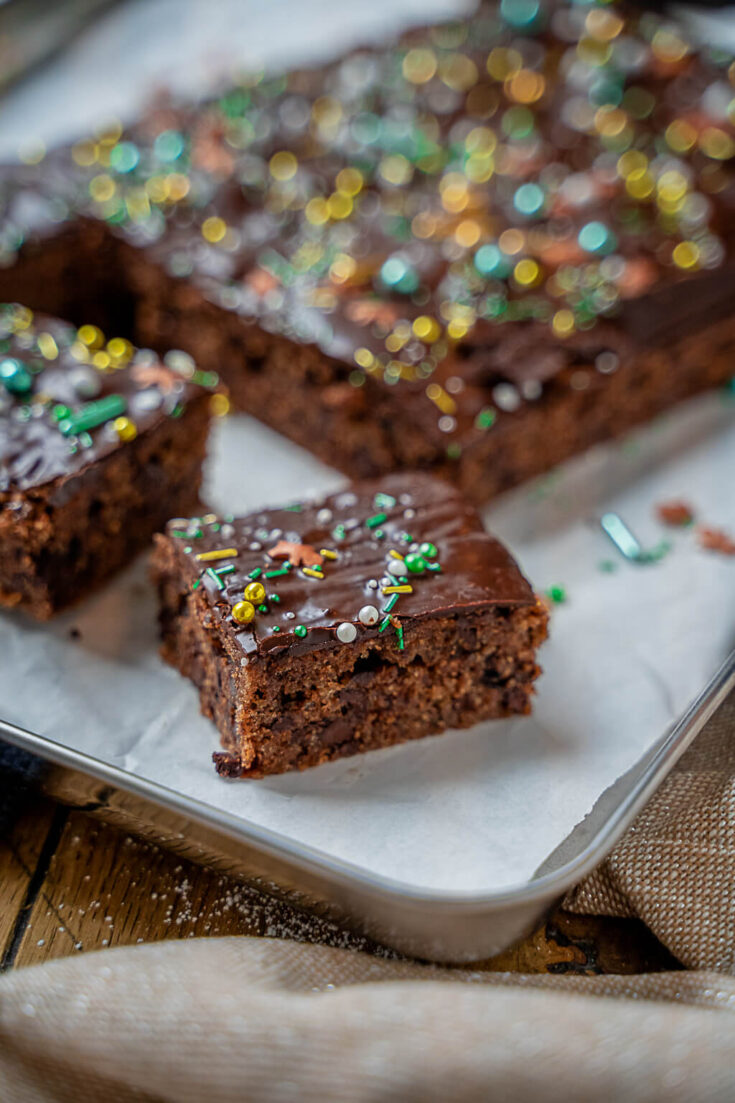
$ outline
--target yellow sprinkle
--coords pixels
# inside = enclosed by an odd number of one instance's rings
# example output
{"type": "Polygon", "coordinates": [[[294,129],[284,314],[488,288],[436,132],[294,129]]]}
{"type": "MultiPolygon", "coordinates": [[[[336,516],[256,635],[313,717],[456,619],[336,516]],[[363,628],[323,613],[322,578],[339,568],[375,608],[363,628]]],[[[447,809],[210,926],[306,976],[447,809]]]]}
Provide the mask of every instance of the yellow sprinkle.
{"type": "Polygon", "coordinates": [[[218,243],[224,238],[227,232],[227,226],[225,222],[222,218],[215,216],[211,216],[204,220],[201,229],[202,236],[210,243],[218,243]]]}
{"type": "Polygon", "coordinates": [[[120,440],[125,442],[129,442],[135,439],[137,435],[137,427],[134,421],[124,416],[115,419],[114,423],[114,428],[120,440]]]}
{"type": "Polygon", "coordinates": [[[120,337],[116,337],[108,341],[106,348],[111,358],[116,361],[127,360],[133,355],[133,347],[131,343],[125,339],[120,337]]]}
{"type": "Polygon", "coordinates": [[[314,197],[306,204],[305,211],[305,215],[308,221],[313,225],[322,225],[329,220],[329,208],[326,200],[319,197],[314,197]]]}
{"type": "Polygon", "coordinates": [[[537,262],[529,258],[525,258],[516,264],[513,272],[514,278],[519,285],[526,287],[532,286],[539,281],[541,274],[541,269],[537,262]]]}
{"type": "Polygon", "coordinates": [[[185,198],[189,192],[191,184],[189,178],[185,175],[181,173],[172,173],[167,176],[165,182],[166,196],[172,202],[177,202],[185,198]]]}
{"type": "Polygon", "coordinates": [[[337,560],[338,556],[337,552],[332,550],[324,548],[320,550],[319,554],[326,559],[331,560],[337,560]]]}
{"type": "Polygon", "coordinates": [[[217,393],[211,396],[209,404],[212,415],[216,417],[223,417],[227,415],[231,408],[231,403],[229,397],[223,393],[217,393]]]}
{"type": "Polygon", "coordinates": [[[84,140],[75,144],[72,148],[72,157],[76,164],[82,167],[90,167],[97,159],[97,144],[90,140],[84,140]]]}
{"type": "Polygon", "coordinates": [[[690,269],[696,267],[699,261],[700,253],[698,246],[693,242],[689,241],[679,242],[672,252],[672,258],[677,267],[684,269],[690,269]]]}
{"type": "Polygon", "coordinates": [[[402,68],[404,78],[413,84],[422,84],[428,82],[437,72],[437,62],[436,57],[432,50],[423,48],[416,48],[408,51],[403,61],[402,68]]]}
{"type": "Polygon", "coordinates": [[[564,338],[570,335],[575,330],[575,320],[572,311],[567,309],[562,309],[555,313],[552,320],[552,329],[556,336],[564,338]]]}
{"type": "Polygon", "coordinates": [[[708,157],[718,160],[727,160],[735,154],[735,142],[725,131],[715,127],[708,127],[701,133],[699,141],[700,146],[708,157]]]}
{"type": "Polygon", "coordinates": [[[217,549],[210,551],[199,553],[195,556],[196,560],[205,562],[231,558],[237,556],[237,549],[230,547],[227,548],[217,549]]]}
{"type": "Polygon", "coordinates": [[[272,176],[279,181],[287,181],[293,178],[296,174],[298,167],[298,161],[294,154],[288,151],[281,151],[274,154],[269,161],[269,169],[272,176]]]}
{"type": "Polygon", "coordinates": [[[440,75],[443,82],[455,91],[465,92],[477,83],[478,77],[477,67],[470,57],[459,53],[455,53],[441,59],[440,75]]]}
{"type": "Polygon", "coordinates": [[[325,575],[321,572],[309,567],[302,568],[302,574],[319,579],[324,579],[325,575]]]}
{"type": "Polygon", "coordinates": [[[100,348],[104,343],[104,335],[98,327],[91,325],[84,325],[79,328],[77,335],[78,339],[85,345],[90,348],[100,348]]]}
{"type": "Polygon", "coordinates": [[[330,277],[334,282],[343,283],[351,279],[354,275],[357,268],[357,264],[354,258],[344,253],[341,253],[336,256],[329,269],[330,277]]]}
{"type": "Polygon", "coordinates": [[[627,177],[626,182],[626,190],[634,199],[646,199],[652,195],[654,188],[654,182],[652,176],[644,170],[636,170],[627,177]]]}
{"type": "Polygon", "coordinates": [[[645,172],[648,168],[648,158],[642,152],[635,150],[629,150],[622,154],[617,161],[617,170],[620,176],[625,179],[630,178],[634,173],[645,172]]]}
{"type": "Polygon", "coordinates": [[[12,317],[12,327],[15,332],[21,331],[27,329],[32,324],[33,318],[33,312],[28,308],[20,305],[16,305],[13,310],[12,317]]]}
{"type": "Polygon", "coordinates": [[[517,102],[524,104],[530,104],[535,102],[543,96],[546,85],[544,76],[532,70],[521,69],[506,80],[505,89],[509,97],[517,102]]]}
{"type": "Polygon", "coordinates": [[[369,349],[362,347],[355,349],[354,356],[355,362],[361,367],[367,369],[371,367],[374,362],[374,355],[369,349]]]}
{"type": "Polygon", "coordinates": [[[44,358],[50,360],[56,359],[58,355],[58,347],[52,335],[48,333],[42,333],[38,336],[37,343],[40,351],[44,358]]]}
{"type": "Polygon", "coordinates": [[[394,549],[389,549],[389,555],[396,559],[403,560],[405,556],[401,554],[401,553],[394,549]]]}
{"type": "Polygon", "coordinates": [[[413,173],[413,168],[409,160],[400,154],[391,154],[383,158],[380,163],[379,170],[381,175],[387,182],[396,186],[401,186],[406,184],[411,180],[413,173]]]}
{"type": "Polygon", "coordinates": [[[97,202],[104,202],[110,199],[114,196],[116,189],[116,185],[112,178],[106,174],[100,174],[92,178],[89,184],[89,192],[93,200],[97,202]]]}
{"type": "Polygon", "coordinates": [[[427,396],[440,410],[443,414],[454,414],[456,411],[456,402],[438,383],[430,383],[426,389],[427,396]]]}
{"type": "Polygon", "coordinates": [[[697,139],[697,131],[688,123],[682,119],[678,119],[669,124],[665,132],[665,137],[668,144],[673,150],[680,153],[685,152],[692,148],[695,144],[697,139]]]}
{"type": "Polygon", "coordinates": [[[92,355],[91,360],[92,364],[99,370],[104,371],[108,369],[111,365],[111,359],[108,353],[102,350],[98,350],[92,355]]]}
{"type": "Polygon", "coordinates": [[[357,169],[350,167],[346,167],[339,172],[336,178],[336,184],[337,190],[351,196],[355,196],[361,191],[364,182],[362,173],[357,169]]]}
{"type": "Polygon", "coordinates": [[[330,218],[337,220],[347,219],[353,211],[353,199],[348,195],[342,192],[336,192],[331,195],[327,201],[327,207],[330,218]]]}
{"type": "Polygon", "coordinates": [[[69,350],[71,355],[78,361],[82,363],[89,363],[90,357],[88,347],[78,340],[72,343],[69,350]]]}
{"type": "Polygon", "coordinates": [[[438,340],[441,335],[441,328],[438,322],[430,316],[422,315],[416,318],[412,325],[412,329],[415,336],[421,340],[429,343],[433,343],[438,340]]]}
{"type": "Polygon", "coordinates": [[[521,69],[523,60],[521,54],[516,50],[499,47],[492,50],[488,57],[486,65],[489,75],[498,81],[504,81],[511,75],[521,69]]]}
{"type": "Polygon", "coordinates": [[[410,585],[396,585],[392,586],[387,586],[380,588],[383,595],[391,594],[404,594],[413,592],[413,587],[410,585]]]}

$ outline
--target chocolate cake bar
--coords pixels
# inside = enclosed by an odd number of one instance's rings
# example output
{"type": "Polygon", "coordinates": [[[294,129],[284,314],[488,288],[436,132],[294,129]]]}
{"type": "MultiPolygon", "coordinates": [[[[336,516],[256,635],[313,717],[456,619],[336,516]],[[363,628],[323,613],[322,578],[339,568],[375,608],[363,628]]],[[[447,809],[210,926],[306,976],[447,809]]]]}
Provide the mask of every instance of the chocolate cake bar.
{"type": "Polygon", "coordinates": [[[540,672],[534,653],[546,635],[547,614],[503,545],[484,532],[476,512],[453,490],[430,476],[416,474],[360,483],[318,502],[265,510],[240,519],[209,517],[170,521],[166,536],[156,536],[153,569],[160,595],[163,656],[198,686],[202,710],[219,728],[224,749],[213,756],[218,771],[226,777],[256,777],[310,766],[493,718],[529,713],[534,681],[540,672]]]}
{"type": "Polygon", "coordinates": [[[419,466],[451,480],[480,501],[733,375],[735,263],[735,64],[724,46],[697,50],[671,19],[613,3],[501,0],[462,22],[416,31],[382,48],[359,50],[319,70],[254,76],[201,106],[164,101],[128,132],[117,126],[6,175],[0,183],[0,291],[20,280],[26,297],[46,309],[90,310],[89,286],[102,290],[99,324],[127,324],[143,344],[184,347],[202,367],[223,372],[236,403],[356,478],[419,466]]]}
{"type": "Polygon", "coordinates": [[[76,326],[34,313],[22,305],[1,304],[0,309],[0,602],[43,619],[84,595],[131,560],[172,515],[196,508],[212,397],[200,384],[215,385],[216,377],[197,371],[186,352],[169,353],[162,363],[152,351],[135,350],[125,338],[107,340],[95,325],[76,326]]]}

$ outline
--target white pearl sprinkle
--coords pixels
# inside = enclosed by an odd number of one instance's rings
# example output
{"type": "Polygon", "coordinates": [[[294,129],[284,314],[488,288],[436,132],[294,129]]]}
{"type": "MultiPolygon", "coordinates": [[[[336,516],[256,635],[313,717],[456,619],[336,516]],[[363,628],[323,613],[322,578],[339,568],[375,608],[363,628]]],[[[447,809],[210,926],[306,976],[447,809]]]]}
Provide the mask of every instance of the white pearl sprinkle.
{"type": "Polygon", "coordinates": [[[346,644],[353,642],[356,638],[357,632],[355,625],[350,622],[343,622],[338,627],[336,631],[336,635],[339,641],[346,644]]]}
{"type": "Polygon", "coordinates": [[[317,523],[324,525],[328,524],[332,520],[333,516],[332,511],[327,508],[322,508],[317,513],[316,517],[317,523]]]}
{"type": "Polygon", "coordinates": [[[365,605],[359,610],[358,618],[363,625],[370,626],[376,624],[379,618],[379,613],[377,608],[372,605],[365,605]]]}
{"type": "Polygon", "coordinates": [[[387,565],[387,571],[391,574],[397,577],[400,577],[406,574],[406,567],[403,559],[399,559],[391,558],[387,565]]]}

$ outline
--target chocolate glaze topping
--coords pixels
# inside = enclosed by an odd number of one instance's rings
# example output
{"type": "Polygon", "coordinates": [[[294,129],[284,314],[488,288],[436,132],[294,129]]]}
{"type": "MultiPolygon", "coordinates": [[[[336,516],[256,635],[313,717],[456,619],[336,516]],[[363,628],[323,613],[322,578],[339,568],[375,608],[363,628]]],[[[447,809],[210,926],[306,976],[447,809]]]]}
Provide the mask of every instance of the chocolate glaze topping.
{"type": "Polygon", "coordinates": [[[533,592],[504,546],[484,531],[477,513],[454,491],[428,475],[414,474],[355,484],[318,501],[286,508],[267,510],[229,521],[213,517],[170,521],[167,532],[189,584],[205,590],[219,627],[236,639],[245,656],[275,655],[287,648],[294,654],[378,635],[382,631],[401,640],[403,625],[414,620],[491,607],[531,606],[536,602],[533,592]],[[232,614],[251,582],[261,583],[267,592],[249,623],[239,624],[232,614]],[[409,585],[413,592],[400,594],[388,613],[384,610],[393,595],[382,590],[409,585]],[[209,553],[223,551],[222,558],[209,558],[209,553]],[[321,566],[299,566],[321,559],[321,566]],[[285,567],[289,553],[293,566],[285,567]]]}
{"type": "Polygon", "coordinates": [[[501,0],[462,23],[415,32],[381,49],[360,50],[319,70],[253,77],[205,104],[163,102],[128,133],[116,127],[0,178],[0,261],[6,264],[29,242],[51,235],[65,222],[91,215],[175,280],[191,281],[210,301],[264,330],[312,347],[331,359],[333,372],[368,407],[364,384],[386,396],[406,395],[431,447],[452,454],[552,388],[574,386],[575,367],[607,374],[641,343],[665,342],[722,316],[731,304],[735,242],[735,65],[725,48],[696,49],[682,29],[665,17],[611,3],[571,3],[564,0],[501,0]]]}

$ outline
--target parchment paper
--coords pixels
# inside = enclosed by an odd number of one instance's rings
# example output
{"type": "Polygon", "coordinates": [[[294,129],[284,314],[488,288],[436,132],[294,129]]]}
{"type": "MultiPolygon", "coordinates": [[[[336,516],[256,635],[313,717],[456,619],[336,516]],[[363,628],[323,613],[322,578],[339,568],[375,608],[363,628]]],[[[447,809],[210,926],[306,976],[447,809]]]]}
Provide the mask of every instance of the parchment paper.
{"type": "MultiPolygon", "coordinates": [[[[365,868],[418,886],[478,893],[525,881],[588,813],[601,794],[650,750],[712,676],[735,644],[735,561],[698,548],[692,531],[676,532],[673,552],[656,565],[634,566],[621,559],[593,521],[603,510],[616,509],[647,545],[666,535],[652,515],[655,502],[684,496],[708,523],[735,527],[735,400],[716,395],[701,399],[623,443],[599,448],[559,473],[510,495],[486,514],[489,525],[510,545],[537,589],[564,585],[569,600],[555,609],[534,718],[486,725],[306,772],[258,782],[225,782],[215,777],[209,757],[218,744],[215,729],[199,715],[195,690],[158,659],[153,599],[141,561],[105,591],[45,627],[5,613],[0,619],[0,717],[365,868]],[[598,568],[606,558],[617,564],[613,574],[598,568]]],[[[75,47],[6,101],[0,127],[0,156],[34,134],[65,137],[106,112],[130,114],[155,78],[199,79],[217,69],[216,30],[230,34],[225,54],[309,53],[375,35],[388,18],[428,16],[452,9],[449,3],[382,2],[349,6],[326,0],[258,5],[219,5],[158,0],[118,8],[75,47]],[[116,56],[120,79],[104,81],[116,56]],[[243,22],[231,22],[235,6],[243,22]]],[[[252,420],[239,415],[218,426],[208,473],[208,492],[215,509],[240,511],[339,486],[343,478],[252,420]]]]}

